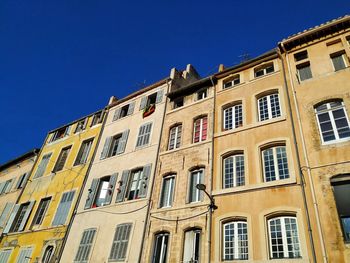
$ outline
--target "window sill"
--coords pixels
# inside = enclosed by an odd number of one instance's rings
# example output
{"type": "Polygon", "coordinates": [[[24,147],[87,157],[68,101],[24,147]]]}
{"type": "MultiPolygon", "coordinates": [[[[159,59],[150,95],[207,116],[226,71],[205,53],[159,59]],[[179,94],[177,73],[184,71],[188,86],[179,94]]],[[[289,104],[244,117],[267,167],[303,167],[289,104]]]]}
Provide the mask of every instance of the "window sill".
{"type": "Polygon", "coordinates": [[[260,189],[277,187],[282,186],[296,185],[296,178],[289,178],[287,179],[277,180],[273,181],[260,183],[249,185],[235,187],[222,189],[217,190],[213,189],[212,195],[223,195],[251,191],[260,189]]]}
{"type": "Polygon", "coordinates": [[[341,145],[346,144],[350,141],[350,137],[346,138],[345,138],[338,140],[334,140],[326,142],[322,142],[321,146],[325,148],[332,147],[343,146],[341,145]]]}
{"type": "Polygon", "coordinates": [[[306,84],[313,81],[319,80],[326,77],[343,72],[350,71],[350,67],[347,67],[340,70],[335,71],[331,71],[320,75],[314,76],[312,76],[312,78],[301,81],[296,80],[297,84],[299,84],[301,87],[304,84],[306,84]]]}
{"type": "Polygon", "coordinates": [[[249,81],[252,82],[260,80],[270,76],[272,76],[280,72],[279,71],[278,69],[277,71],[276,71],[269,73],[266,74],[261,76],[255,77],[255,76],[254,74],[254,78],[249,81]]]}
{"type": "Polygon", "coordinates": [[[201,142],[193,143],[190,144],[185,146],[181,146],[178,148],[170,150],[166,150],[160,153],[159,152],[159,156],[161,156],[174,153],[178,151],[185,150],[190,148],[195,147],[206,144],[207,143],[211,143],[211,140],[209,139],[206,140],[201,142]]]}
{"type": "Polygon", "coordinates": [[[183,107],[177,107],[179,108],[172,109],[166,112],[167,115],[170,114],[174,113],[181,110],[191,107],[196,104],[197,104],[208,101],[211,99],[215,98],[211,95],[204,99],[193,101],[192,101],[188,104],[181,106],[183,107]]]}

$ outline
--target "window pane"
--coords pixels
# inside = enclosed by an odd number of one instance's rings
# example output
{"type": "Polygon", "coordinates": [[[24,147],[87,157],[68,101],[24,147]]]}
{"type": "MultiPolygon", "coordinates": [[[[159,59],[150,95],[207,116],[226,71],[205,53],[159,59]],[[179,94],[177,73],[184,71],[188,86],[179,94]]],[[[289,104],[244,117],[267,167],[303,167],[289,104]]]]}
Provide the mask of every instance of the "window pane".
{"type": "Polygon", "coordinates": [[[307,66],[299,67],[298,70],[300,81],[306,80],[312,78],[312,74],[310,65],[305,65],[307,66]]]}
{"type": "Polygon", "coordinates": [[[284,179],[289,178],[288,164],[287,159],[286,150],[284,146],[282,147],[277,147],[276,150],[278,166],[279,179],[284,179]]]}
{"type": "Polygon", "coordinates": [[[272,181],[276,180],[276,176],[274,162],[273,151],[272,149],[268,149],[263,151],[264,170],[265,176],[265,181],[272,181]]]}
{"type": "Polygon", "coordinates": [[[259,99],[258,103],[259,105],[259,113],[260,121],[261,121],[265,120],[269,118],[268,110],[268,106],[267,97],[262,97],[264,98],[259,99]]]}
{"type": "Polygon", "coordinates": [[[279,98],[278,94],[274,94],[270,95],[271,112],[272,118],[273,118],[277,117],[281,115],[280,109],[279,98]]]}
{"type": "Polygon", "coordinates": [[[336,71],[346,68],[345,61],[344,63],[343,55],[340,55],[332,57],[332,60],[335,71],[336,71]]]}
{"type": "Polygon", "coordinates": [[[224,110],[224,128],[225,130],[232,129],[232,107],[230,107],[224,110]]]}
{"type": "Polygon", "coordinates": [[[247,222],[238,221],[236,222],[232,222],[224,224],[224,228],[223,230],[224,234],[224,238],[223,255],[224,260],[244,260],[248,259],[248,243],[247,226],[247,222]]]}

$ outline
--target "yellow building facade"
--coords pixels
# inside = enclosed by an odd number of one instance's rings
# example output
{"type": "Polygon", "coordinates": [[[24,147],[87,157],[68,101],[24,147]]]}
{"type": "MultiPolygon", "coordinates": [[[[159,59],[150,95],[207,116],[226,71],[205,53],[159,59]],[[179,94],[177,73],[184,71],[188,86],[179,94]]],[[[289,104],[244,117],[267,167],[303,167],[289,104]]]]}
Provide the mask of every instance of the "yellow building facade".
{"type": "Polygon", "coordinates": [[[3,232],[3,236],[0,247],[11,251],[7,262],[54,262],[58,255],[60,248],[77,201],[92,157],[99,138],[105,112],[99,111],[55,130],[49,133],[42,148],[26,186],[17,203],[14,207],[3,232]]]}

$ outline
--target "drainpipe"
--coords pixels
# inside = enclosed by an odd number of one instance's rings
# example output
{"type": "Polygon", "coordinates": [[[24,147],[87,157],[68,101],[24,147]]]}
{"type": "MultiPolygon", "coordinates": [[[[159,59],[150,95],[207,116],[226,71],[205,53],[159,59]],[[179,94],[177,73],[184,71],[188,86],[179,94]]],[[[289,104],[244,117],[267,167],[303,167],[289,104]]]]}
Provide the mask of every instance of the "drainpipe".
{"type": "MultiPolygon", "coordinates": [[[[214,142],[214,127],[215,123],[216,95],[216,87],[213,80],[213,79],[212,75],[210,78],[213,88],[213,110],[212,125],[212,133],[211,152],[211,161],[210,159],[211,165],[211,175],[209,179],[209,183],[210,187],[209,192],[211,197],[213,198],[212,195],[212,190],[213,188],[212,183],[212,179],[214,170],[213,165],[214,142]]],[[[214,208],[210,206],[208,225],[209,223],[208,232],[208,263],[211,263],[211,249],[212,229],[212,216],[214,208]]]]}
{"type": "MultiPolygon", "coordinates": [[[[150,222],[150,215],[151,197],[155,183],[155,178],[157,170],[158,161],[162,135],[163,133],[163,129],[165,118],[165,114],[167,106],[167,98],[165,98],[164,108],[162,122],[160,129],[160,133],[159,137],[158,144],[156,159],[154,168],[153,179],[150,191],[149,192],[150,194],[148,202],[146,216],[145,221],[144,228],[141,241],[141,247],[138,260],[139,263],[142,263],[142,257],[144,249],[143,247],[145,242],[145,240],[146,232],[148,228],[147,226],[150,222]]],[[[169,91],[169,80],[167,80],[167,94],[169,91]]]]}
{"type": "Polygon", "coordinates": [[[61,248],[57,257],[56,262],[61,262],[61,258],[68,238],[69,233],[71,229],[75,216],[77,213],[78,206],[80,202],[88,177],[90,171],[97,152],[97,149],[100,142],[105,125],[108,116],[109,108],[107,108],[100,132],[99,133],[94,152],[91,158],[91,160],[86,172],[85,175],[82,185],[80,189],[78,197],[76,202],[74,208],[72,215],[68,224],[66,232],[62,242],[61,248]]]}
{"type": "MultiPolygon", "coordinates": [[[[290,68],[290,63],[288,55],[288,51],[284,47],[283,43],[280,43],[281,48],[285,54],[287,65],[288,63],[288,73],[291,85],[292,92],[293,96],[293,100],[296,111],[296,115],[299,128],[299,134],[300,134],[303,151],[303,156],[306,163],[307,171],[308,178],[310,182],[310,186],[313,204],[315,212],[316,218],[317,227],[320,238],[322,257],[323,255],[323,262],[326,263],[328,262],[325,246],[322,228],[320,222],[320,218],[317,201],[315,193],[314,185],[310,169],[310,166],[307,154],[305,139],[303,135],[302,125],[298,103],[296,96],[296,91],[294,85],[290,68]]],[[[298,165],[300,170],[299,172],[301,184],[303,199],[306,210],[307,221],[313,258],[314,262],[317,262],[312,232],[311,225],[310,217],[308,209],[304,183],[302,170],[301,166],[300,157],[297,145],[296,133],[291,109],[291,102],[287,87],[287,83],[285,69],[284,64],[282,59],[283,72],[285,84],[285,89],[288,99],[289,114],[291,119],[292,129],[294,142],[297,158],[298,165]]]]}

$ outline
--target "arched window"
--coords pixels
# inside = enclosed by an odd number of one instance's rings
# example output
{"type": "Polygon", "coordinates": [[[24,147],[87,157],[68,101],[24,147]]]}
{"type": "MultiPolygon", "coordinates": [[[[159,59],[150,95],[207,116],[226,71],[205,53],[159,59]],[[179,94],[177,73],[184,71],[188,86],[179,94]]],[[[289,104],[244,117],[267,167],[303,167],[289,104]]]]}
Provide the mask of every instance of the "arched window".
{"type": "Polygon", "coordinates": [[[54,252],[54,246],[52,245],[48,245],[50,246],[47,246],[43,255],[42,259],[42,263],[49,263],[53,256],[54,252]]]}
{"type": "Polygon", "coordinates": [[[321,104],[315,107],[315,111],[321,135],[322,142],[326,143],[327,142],[335,142],[350,138],[349,120],[347,116],[345,106],[342,100],[335,100],[325,103],[321,104]]]}
{"type": "Polygon", "coordinates": [[[268,231],[270,250],[270,258],[274,259],[277,258],[300,258],[301,254],[297,222],[296,217],[292,216],[278,216],[280,217],[275,217],[268,220],[268,231]]]}
{"type": "Polygon", "coordinates": [[[174,193],[175,183],[175,174],[171,174],[164,177],[163,178],[161,193],[160,200],[160,207],[171,207],[173,202],[174,193]]]}
{"type": "Polygon", "coordinates": [[[174,126],[170,129],[169,137],[168,150],[170,150],[174,149],[179,148],[181,144],[182,128],[182,124],[178,124],[174,126]]]}
{"type": "Polygon", "coordinates": [[[262,152],[262,161],[263,165],[264,181],[266,182],[284,179],[286,179],[290,177],[289,173],[287,155],[286,150],[286,146],[284,145],[278,145],[280,146],[275,146],[267,148],[265,148],[262,152]]]}
{"type": "Polygon", "coordinates": [[[202,184],[204,181],[204,169],[202,168],[199,169],[193,170],[190,173],[189,183],[189,187],[188,202],[190,203],[194,202],[198,202],[202,201],[203,197],[203,192],[196,188],[197,184],[202,184]]]}
{"type": "Polygon", "coordinates": [[[157,234],[156,233],[155,237],[153,249],[152,259],[152,263],[166,263],[167,261],[167,254],[169,239],[169,233],[167,232],[161,232],[157,234]]]}
{"type": "Polygon", "coordinates": [[[262,121],[274,118],[281,116],[281,110],[279,96],[278,92],[275,92],[268,95],[263,96],[258,98],[257,103],[258,101],[258,107],[259,121],[262,121]]]}
{"type": "Polygon", "coordinates": [[[238,153],[227,156],[223,159],[223,188],[229,188],[239,186],[241,186],[245,184],[245,171],[244,158],[243,151],[242,153],[238,153]]]}
{"type": "Polygon", "coordinates": [[[223,248],[222,254],[223,256],[223,260],[248,260],[248,243],[247,222],[243,220],[238,220],[236,221],[229,221],[223,224],[223,244],[222,248],[223,248]]]}
{"type": "Polygon", "coordinates": [[[242,126],[243,124],[243,112],[242,103],[240,102],[235,104],[234,104],[224,108],[223,111],[223,129],[226,130],[234,129],[242,126]]]}
{"type": "Polygon", "coordinates": [[[207,139],[207,121],[207,116],[203,116],[198,118],[194,121],[194,123],[193,142],[195,143],[199,142],[204,141],[207,139]]]}

